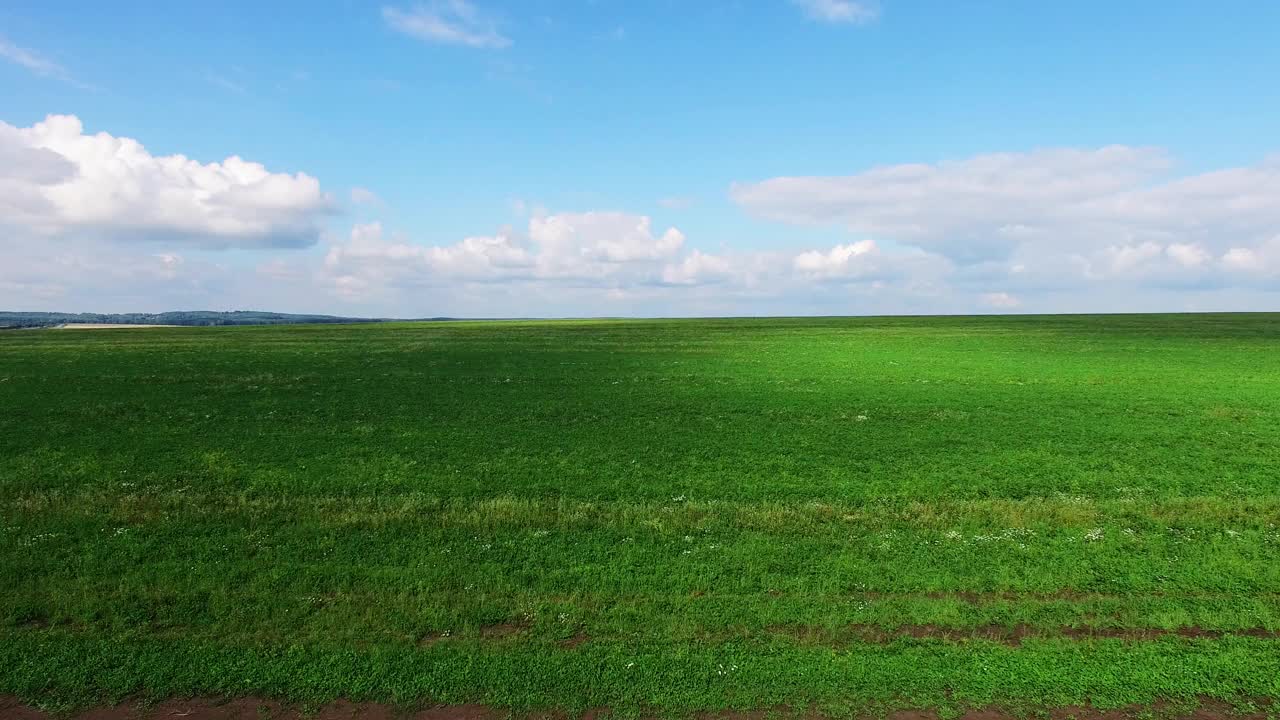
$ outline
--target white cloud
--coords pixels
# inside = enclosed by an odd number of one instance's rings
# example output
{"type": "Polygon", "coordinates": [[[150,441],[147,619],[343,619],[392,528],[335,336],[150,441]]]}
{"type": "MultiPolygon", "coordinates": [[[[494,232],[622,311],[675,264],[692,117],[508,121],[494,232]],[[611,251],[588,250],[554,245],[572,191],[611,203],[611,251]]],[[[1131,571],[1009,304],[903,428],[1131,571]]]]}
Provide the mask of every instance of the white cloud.
{"type": "Polygon", "coordinates": [[[983,155],[959,161],[883,166],[845,177],[779,177],[755,183],[736,184],[730,189],[733,199],[752,214],[790,224],[842,226],[857,235],[916,247],[947,257],[965,270],[965,277],[984,283],[1012,277],[1029,292],[1036,282],[1046,287],[1119,278],[1132,282],[1184,286],[1230,284],[1222,270],[1247,264],[1247,252],[1273,236],[1280,223],[1280,159],[1180,178],[1171,176],[1172,160],[1160,149],[1114,146],[1093,150],[1057,149],[983,155]]]}
{"type": "Polygon", "coordinates": [[[1185,267],[1200,267],[1206,265],[1211,259],[1210,253],[1203,247],[1195,243],[1184,244],[1174,243],[1165,248],[1165,253],[1179,264],[1185,267]]]}
{"type": "MultiPolygon", "coordinates": [[[[733,187],[733,198],[752,213],[790,223],[848,228],[852,235],[820,241],[786,228],[776,241],[747,250],[731,237],[687,237],[680,228],[657,225],[647,216],[618,211],[552,212],[526,202],[512,203],[514,225],[486,234],[424,242],[367,222],[328,242],[327,253],[226,253],[227,248],[295,248],[315,243],[333,203],[311,176],[275,173],[238,157],[207,165],[181,156],[155,156],[130,138],[86,133],[76,117],[52,116],[25,129],[0,123],[0,306],[28,309],[155,310],[177,307],[252,307],[371,316],[480,316],[921,313],[943,312],[1246,309],[1274,306],[1280,286],[1280,160],[1179,178],[1171,176],[1169,157],[1160,150],[1122,147],[987,155],[955,162],[881,167],[843,178],[781,178],[733,187]]],[[[349,190],[351,203],[378,206],[377,195],[359,186],[349,190]]],[[[479,229],[492,231],[503,219],[497,217],[479,229]]]]}
{"type": "Polygon", "coordinates": [[[1012,309],[1020,306],[1021,302],[1017,297],[1006,292],[992,292],[981,295],[982,302],[987,306],[1000,309],[1012,309]]]}
{"type": "Polygon", "coordinates": [[[368,205],[380,206],[385,205],[378,195],[369,189],[357,186],[350,189],[350,198],[353,203],[363,205],[368,205]]]}
{"type": "Polygon", "coordinates": [[[38,76],[55,78],[85,90],[94,90],[95,88],[79,81],[70,74],[64,67],[35,51],[15,45],[4,38],[0,36],[0,58],[22,67],[38,76]]]}
{"type": "Polygon", "coordinates": [[[851,244],[836,246],[825,252],[815,251],[807,251],[796,256],[793,263],[795,270],[818,277],[842,276],[852,274],[860,274],[870,269],[870,263],[860,262],[866,259],[870,259],[876,255],[878,249],[874,241],[865,240],[851,244]]]}
{"type": "Polygon", "coordinates": [[[469,237],[456,244],[447,246],[429,246],[411,243],[401,238],[386,238],[381,223],[355,225],[346,244],[332,246],[325,257],[324,267],[328,275],[336,281],[344,294],[351,295],[368,288],[384,290],[390,287],[409,287],[417,285],[439,285],[464,281],[490,281],[530,274],[533,260],[529,253],[505,234],[469,237]]]}
{"type": "Polygon", "coordinates": [[[476,292],[475,305],[499,308],[489,314],[507,315],[556,314],[557,302],[572,302],[572,308],[559,314],[615,314],[624,306],[632,313],[680,314],[729,313],[744,304],[812,302],[847,311],[875,309],[886,311],[902,297],[936,297],[941,279],[950,266],[944,259],[918,250],[886,252],[871,241],[806,252],[766,251],[710,253],[686,246],[685,235],[675,227],[657,232],[648,217],[619,212],[534,214],[523,231],[507,229],[492,236],[474,236],[450,245],[426,245],[387,234],[380,224],[356,225],[348,239],[329,248],[321,275],[333,294],[355,303],[387,304],[428,294],[450,303],[476,292]],[[846,305],[855,296],[870,304],[846,305]]]}
{"type": "Polygon", "coordinates": [[[650,218],[618,212],[585,212],[533,217],[530,221],[529,233],[531,240],[539,246],[543,271],[556,275],[572,275],[607,270],[609,265],[657,261],[672,257],[684,243],[685,237],[677,228],[669,228],[659,236],[653,235],[650,218]]]}
{"type": "Polygon", "coordinates": [[[1222,258],[1223,265],[1229,270],[1245,272],[1253,272],[1264,266],[1257,252],[1248,248],[1231,248],[1222,258]]]}
{"type": "Polygon", "coordinates": [[[935,164],[909,164],[878,167],[855,175],[831,177],[780,177],[756,183],[735,184],[731,189],[733,199],[754,215],[790,223],[813,225],[840,224],[855,232],[930,247],[961,257],[988,256],[1069,225],[1078,230],[1099,226],[1137,212],[1129,193],[1140,192],[1145,182],[1169,166],[1169,160],[1161,150],[1115,146],[1092,151],[1056,150],[986,155],[935,164]]]}
{"type": "Polygon", "coordinates": [[[154,156],[135,140],[103,133],[86,134],[78,117],[53,115],[28,128],[19,128],[0,122],[0,226],[10,233],[46,239],[72,238],[126,241],[155,241],[210,248],[245,247],[297,247],[313,244],[319,237],[318,223],[333,205],[315,178],[302,174],[270,173],[263,165],[232,156],[221,162],[203,164],[181,155],[154,156]]]}
{"type": "Polygon", "coordinates": [[[382,7],[382,16],[388,26],[400,33],[429,42],[458,45],[476,48],[505,48],[512,44],[511,40],[499,32],[495,22],[466,0],[437,0],[428,4],[417,6],[409,10],[403,10],[393,7],[382,7]]]}
{"type": "Polygon", "coordinates": [[[66,71],[59,65],[33,51],[15,45],[0,37],[0,57],[25,68],[32,72],[43,76],[66,77],[66,71]]]}
{"type": "Polygon", "coordinates": [[[1242,274],[1246,276],[1275,277],[1280,275],[1280,234],[1255,247],[1232,247],[1221,258],[1221,265],[1228,272],[1242,274]]]}
{"type": "Polygon", "coordinates": [[[529,219],[526,233],[520,235],[508,229],[491,236],[473,236],[451,245],[422,245],[397,237],[387,237],[379,223],[357,225],[346,242],[331,247],[325,259],[325,273],[340,284],[343,294],[351,296],[366,290],[382,291],[387,287],[437,286],[463,282],[552,281],[563,284],[604,286],[652,281],[661,276],[663,263],[674,257],[684,243],[683,233],[672,227],[655,236],[648,217],[616,212],[588,212],[547,215],[537,214],[529,219]]]}
{"type": "Polygon", "coordinates": [[[821,22],[836,23],[861,24],[873,21],[879,16],[879,10],[875,3],[857,0],[791,0],[795,5],[799,6],[808,17],[821,22]]]}
{"type": "Polygon", "coordinates": [[[1158,244],[1149,241],[1136,245],[1112,246],[1104,249],[1102,255],[1105,259],[1106,266],[1104,275],[1120,274],[1134,270],[1162,256],[1164,248],[1158,244]]]}
{"type": "Polygon", "coordinates": [[[703,253],[695,249],[681,260],[664,266],[661,277],[664,283],[676,285],[692,285],[717,282],[731,277],[734,272],[733,262],[726,257],[703,253]]]}
{"type": "Polygon", "coordinates": [[[190,297],[219,282],[217,268],[204,260],[192,261],[179,252],[136,253],[124,248],[72,241],[53,247],[46,244],[22,242],[6,237],[0,240],[0,305],[8,309],[27,309],[36,310],[67,309],[93,311],[106,306],[123,309],[115,300],[125,298],[134,306],[148,305],[160,298],[190,297]]]}

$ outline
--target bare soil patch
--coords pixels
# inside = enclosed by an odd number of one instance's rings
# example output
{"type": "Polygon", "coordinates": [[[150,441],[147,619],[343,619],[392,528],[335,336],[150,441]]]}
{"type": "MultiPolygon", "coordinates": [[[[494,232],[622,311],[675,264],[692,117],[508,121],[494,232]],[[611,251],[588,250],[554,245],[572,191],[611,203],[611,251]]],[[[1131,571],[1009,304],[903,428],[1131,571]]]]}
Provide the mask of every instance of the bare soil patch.
{"type": "Polygon", "coordinates": [[[522,625],[514,623],[499,623],[485,626],[480,629],[480,634],[482,638],[492,640],[510,638],[523,634],[527,628],[522,625]]]}
{"type": "Polygon", "coordinates": [[[1060,637],[1081,641],[1093,639],[1118,639],[1136,641],[1151,640],[1168,636],[1175,636],[1192,639],[1217,639],[1230,635],[1260,638],[1280,638],[1280,632],[1259,628],[1249,628],[1226,631],[1193,627],[1183,627],[1175,629],[1146,628],[1074,627],[1065,626],[1054,630],[1018,624],[1012,626],[990,625],[968,628],[951,628],[928,624],[887,628],[871,625],[855,625],[834,629],[788,625],[773,626],[767,629],[771,634],[789,637],[813,644],[837,646],[855,641],[886,644],[902,638],[935,639],[957,642],[985,640],[1019,647],[1026,638],[1049,638],[1060,637]]]}
{"type": "Polygon", "coordinates": [[[577,631],[574,635],[559,642],[559,646],[566,649],[571,649],[576,648],[589,641],[589,637],[584,631],[577,631]]]}

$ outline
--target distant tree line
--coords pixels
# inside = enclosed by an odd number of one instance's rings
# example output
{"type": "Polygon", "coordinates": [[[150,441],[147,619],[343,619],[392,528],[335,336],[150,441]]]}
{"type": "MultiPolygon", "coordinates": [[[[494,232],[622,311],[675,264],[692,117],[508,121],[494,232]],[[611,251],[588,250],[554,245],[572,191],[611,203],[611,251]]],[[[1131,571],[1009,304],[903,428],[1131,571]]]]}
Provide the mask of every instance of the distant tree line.
{"type": "Polygon", "coordinates": [[[151,325],[212,326],[302,324],[325,323],[382,322],[385,318],[353,318],[325,315],[295,314],[255,311],[176,311],[156,313],[86,313],[28,312],[0,312],[0,328],[24,328],[57,326],[64,324],[128,324],[151,325]]]}

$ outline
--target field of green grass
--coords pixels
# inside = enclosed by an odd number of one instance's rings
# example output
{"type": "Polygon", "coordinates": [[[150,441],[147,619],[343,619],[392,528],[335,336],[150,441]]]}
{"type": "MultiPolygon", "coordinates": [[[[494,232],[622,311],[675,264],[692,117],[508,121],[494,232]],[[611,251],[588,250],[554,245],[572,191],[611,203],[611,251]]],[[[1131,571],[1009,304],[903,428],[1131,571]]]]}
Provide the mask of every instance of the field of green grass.
{"type": "Polygon", "coordinates": [[[0,332],[0,692],[42,704],[199,695],[262,696],[312,703],[340,697],[411,705],[477,703],[520,711],[609,709],[618,714],[684,715],[699,710],[793,708],[833,715],[901,708],[1122,706],[1214,698],[1245,705],[1280,698],[1280,314],[514,322],[0,332]]]}

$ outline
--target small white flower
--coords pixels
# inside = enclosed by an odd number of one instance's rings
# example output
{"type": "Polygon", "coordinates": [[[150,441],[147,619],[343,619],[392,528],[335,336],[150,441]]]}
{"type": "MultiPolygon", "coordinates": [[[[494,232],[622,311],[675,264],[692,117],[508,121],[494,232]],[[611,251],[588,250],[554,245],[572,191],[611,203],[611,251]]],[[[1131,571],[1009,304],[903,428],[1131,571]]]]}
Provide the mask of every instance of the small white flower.
{"type": "Polygon", "coordinates": [[[1084,535],[1084,540],[1091,542],[1096,542],[1102,540],[1104,535],[1104,530],[1101,528],[1093,528],[1084,535]]]}

